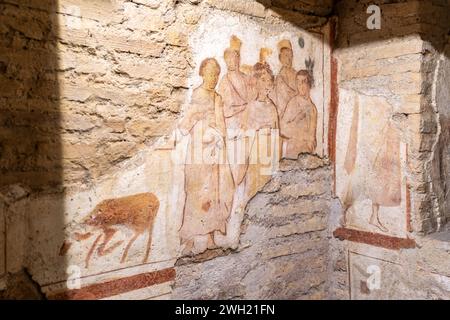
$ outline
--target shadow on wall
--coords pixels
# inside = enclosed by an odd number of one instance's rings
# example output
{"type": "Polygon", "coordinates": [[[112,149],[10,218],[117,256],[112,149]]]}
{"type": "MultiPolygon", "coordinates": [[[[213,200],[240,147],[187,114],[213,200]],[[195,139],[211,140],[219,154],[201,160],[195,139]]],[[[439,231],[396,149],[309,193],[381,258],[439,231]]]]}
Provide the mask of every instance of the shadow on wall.
{"type": "Polygon", "coordinates": [[[342,34],[342,29],[348,30],[350,22],[352,32],[345,37],[339,37],[340,41],[336,44],[338,48],[352,47],[368,43],[398,38],[419,33],[423,40],[429,41],[437,51],[443,52],[443,46],[446,42],[446,38],[450,33],[450,23],[448,5],[447,0],[433,2],[412,0],[400,1],[372,0],[353,1],[335,0],[309,0],[305,1],[275,0],[271,1],[263,0],[256,0],[260,3],[277,14],[283,19],[301,27],[305,27],[305,21],[316,22],[322,17],[339,16],[339,21],[337,33],[342,34]],[[371,5],[378,5],[381,10],[381,29],[368,30],[367,21],[371,15],[366,10],[371,5]]]}
{"type": "MultiPolygon", "coordinates": [[[[61,192],[62,180],[62,165],[59,88],[58,83],[58,61],[57,46],[58,24],[54,13],[58,4],[55,0],[13,0],[0,3],[0,169],[1,173],[0,186],[0,298],[15,299],[38,299],[44,298],[31,276],[32,272],[27,269],[28,262],[36,258],[24,254],[35,244],[25,239],[29,228],[33,228],[20,213],[27,210],[18,210],[24,203],[23,199],[29,197],[39,197],[43,194],[56,191],[61,192]]],[[[64,214],[63,203],[58,203],[47,209],[53,218],[45,231],[56,232],[56,237],[63,239],[64,214]]],[[[58,262],[58,269],[65,273],[65,262],[62,257],[58,262]]]]}
{"type": "Polygon", "coordinates": [[[352,33],[346,32],[346,36],[339,37],[340,40],[337,45],[340,48],[353,47],[367,43],[377,42],[419,34],[424,41],[430,42],[437,51],[443,52],[443,45],[450,30],[448,2],[444,1],[439,2],[406,0],[407,1],[364,0],[356,2],[350,1],[337,0],[335,3],[334,12],[342,22],[339,26],[338,33],[344,33],[340,31],[349,30],[349,23],[351,23],[352,33]],[[367,13],[367,8],[371,5],[377,5],[380,9],[380,29],[368,29],[367,22],[372,13],[367,13]]]}

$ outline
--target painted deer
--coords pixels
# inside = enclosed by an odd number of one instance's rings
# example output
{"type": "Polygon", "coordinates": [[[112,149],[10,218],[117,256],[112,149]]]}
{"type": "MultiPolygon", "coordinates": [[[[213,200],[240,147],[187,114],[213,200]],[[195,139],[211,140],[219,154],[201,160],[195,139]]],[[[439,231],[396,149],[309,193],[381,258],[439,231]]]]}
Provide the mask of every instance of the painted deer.
{"type": "MultiPolygon", "coordinates": [[[[148,239],[143,263],[147,262],[151,246],[153,226],[155,218],[159,208],[159,199],[152,193],[143,193],[114,199],[105,200],[99,203],[89,215],[83,220],[82,224],[103,231],[97,237],[93,243],[86,257],[85,262],[86,269],[89,265],[89,262],[98,244],[97,254],[100,256],[108,255],[124,241],[117,241],[108,248],[106,248],[109,243],[117,231],[116,226],[124,226],[133,231],[133,235],[129,240],[126,246],[121,259],[121,263],[125,262],[130,248],[136,239],[146,231],[148,232],[148,239]],[[103,241],[99,244],[101,237],[103,237],[103,241]]],[[[75,238],[80,241],[91,237],[93,233],[89,232],[85,234],[75,234],[75,238]]]]}

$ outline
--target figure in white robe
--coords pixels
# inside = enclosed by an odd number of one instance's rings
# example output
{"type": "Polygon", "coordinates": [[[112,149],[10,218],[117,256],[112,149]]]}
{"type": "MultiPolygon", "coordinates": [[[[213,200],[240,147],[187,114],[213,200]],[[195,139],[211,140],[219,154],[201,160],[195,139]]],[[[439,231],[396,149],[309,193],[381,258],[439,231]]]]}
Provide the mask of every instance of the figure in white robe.
{"type": "Polygon", "coordinates": [[[279,127],[279,123],[277,111],[275,105],[269,96],[273,89],[274,77],[269,65],[265,63],[257,63],[253,68],[252,76],[255,84],[256,98],[248,104],[248,126],[251,133],[249,141],[250,145],[249,165],[246,177],[246,185],[245,187],[247,199],[252,197],[269,181],[272,175],[276,171],[280,156],[279,127]]]}
{"type": "Polygon", "coordinates": [[[232,172],[235,187],[239,186],[242,182],[245,176],[248,164],[246,160],[248,157],[248,139],[246,138],[247,122],[247,107],[248,103],[251,99],[253,90],[251,86],[250,78],[240,70],[240,47],[241,43],[239,39],[233,36],[231,40],[230,48],[225,51],[224,57],[227,67],[227,72],[221,81],[218,91],[222,98],[226,129],[227,129],[227,150],[228,158],[232,172]]]}
{"type": "Polygon", "coordinates": [[[186,198],[183,213],[183,220],[180,232],[181,242],[185,244],[184,253],[200,253],[209,248],[215,248],[214,235],[218,233],[226,234],[226,223],[231,211],[233,193],[234,187],[230,169],[226,160],[225,127],[222,100],[215,90],[220,72],[220,67],[215,59],[205,59],[200,68],[200,74],[203,78],[203,84],[194,90],[189,108],[179,127],[180,131],[189,137],[185,168],[185,190],[186,198]]]}

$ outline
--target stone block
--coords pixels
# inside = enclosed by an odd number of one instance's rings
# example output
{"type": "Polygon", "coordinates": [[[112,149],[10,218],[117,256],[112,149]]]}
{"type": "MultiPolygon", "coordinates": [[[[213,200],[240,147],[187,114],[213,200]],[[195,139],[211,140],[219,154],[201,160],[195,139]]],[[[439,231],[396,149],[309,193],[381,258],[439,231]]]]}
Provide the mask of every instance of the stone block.
{"type": "Polygon", "coordinates": [[[226,10],[231,11],[262,18],[265,17],[265,9],[264,5],[263,5],[258,2],[253,0],[247,1],[220,0],[206,0],[205,2],[211,6],[222,10],[226,10]]]}

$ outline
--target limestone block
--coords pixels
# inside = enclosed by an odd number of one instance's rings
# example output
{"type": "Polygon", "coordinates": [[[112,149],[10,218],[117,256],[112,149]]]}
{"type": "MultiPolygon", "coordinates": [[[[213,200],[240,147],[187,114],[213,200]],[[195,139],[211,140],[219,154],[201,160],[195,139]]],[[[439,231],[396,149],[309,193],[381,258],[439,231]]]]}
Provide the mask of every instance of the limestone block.
{"type": "MultiPolygon", "coordinates": [[[[23,33],[25,37],[36,40],[42,40],[46,34],[46,30],[49,26],[44,25],[38,21],[34,20],[30,14],[28,17],[26,15],[22,15],[20,20],[14,16],[10,16],[6,15],[8,16],[2,17],[5,24],[14,30],[23,33]]],[[[8,14],[8,11],[5,13],[8,14]]]]}
{"type": "Polygon", "coordinates": [[[107,120],[105,123],[105,125],[111,129],[111,132],[116,133],[123,133],[125,130],[125,122],[124,120],[120,120],[110,119],[112,120],[107,120]]]}
{"type": "Polygon", "coordinates": [[[198,10],[185,10],[183,13],[184,21],[186,24],[195,25],[197,24],[202,16],[202,13],[197,11],[198,10]]]}
{"type": "Polygon", "coordinates": [[[297,12],[283,9],[275,8],[270,8],[266,10],[266,16],[268,19],[275,18],[281,20],[287,21],[297,25],[301,26],[306,29],[318,26],[322,26],[327,22],[327,18],[304,14],[300,12],[297,12]]]}
{"type": "Polygon", "coordinates": [[[262,18],[265,16],[265,6],[256,1],[250,0],[252,1],[244,1],[222,0],[206,0],[205,2],[211,6],[222,10],[226,10],[231,11],[262,18]]]}
{"type": "Polygon", "coordinates": [[[89,144],[81,142],[79,143],[72,143],[68,142],[70,143],[63,143],[62,146],[62,157],[68,159],[80,159],[93,156],[96,152],[96,145],[94,144],[89,144]]]}
{"type": "Polygon", "coordinates": [[[148,60],[144,61],[138,60],[125,59],[121,60],[117,68],[117,72],[123,73],[133,78],[151,80],[161,79],[163,75],[167,73],[163,64],[158,60],[148,60]]]}
{"type": "Polygon", "coordinates": [[[68,50],[66,51],[62,51],[59,57],[59,68],[63,70],[74,70],[79,73],[90,74],[105,74],[109,71],[111,67],[109,63],[103,59],[89,55],[77,53],[68,50]]]}
{"type": "Polygon", "coordinates": [[[321,195],[328,191],[328,187],[320,180],[317,182],[312,182],[307,184],[307,186],[300,184],[293,185],[287,186],[282,189],[280,193],[281,196],[286,197],[298,198],[299,197],[314,196],[321,195]]]}
{"type": "Polygon", "coordinates": [[[66,130],[71,130],[83,132],[84,131],[88,131],[99,125],[100,125],[99,120],[93,119],[87,115],[74,114],[68,113],[61,113],[61,121],[60,126],[66,130]]]}
{"type": "Polygon", "coordinates": [[[399,106],[394,108],[394,112],[396,113],[409,114],[420,113],[422,110],[421,103],[423,96],[418,94],[413,94],[411,95],[403,95],[402,97],[402,101],[399,106]]]}
{"type": "Polygon", "coordinates": [[[84,19],[90,19],[100,21],[105,24],[116,23],[121,22],[121,15],[116,13],[117,7],[117,2],[112,0],[99,1],[79,0],[65,0],[58,2],[57,10],[62,13],[74,16],[78,16],[84,19]]]}
{"type": "Polygon", "coordinates": [[[320,239],[298,239],[299,241],[283,243],[279,244],[275,244],[269,248],[266,249],[262,254],[262,259],[266,260],[267,259],[271,259],[283,256],[287,256],[289,255],[305,253],[309,250],[317,250],[321,246],[326,247],[327,243],[320,239]]]}
{"type": "Polygon", "coordinates": [[[308,219],[303,220],[301,224],[289,224],[284,226],[278,227],[274,227],[270,230],[269,235],[270,238],[284,237],[289,236],[295,234],[300,234],[309,232],[318,231],[326,229],[327,225],[327,218],[321,215],[315,214],[308,219]]]}
{"type": "Polygon", "coordinates": [[[140,120],[136,120],[132,121],[126,125],[127,130],[131,135],[136,136],[161,136],[167,133],[172,126],[173,128],[173,123],[174,119],[170,118],[164,119],[156,119],[140,120]]]}
{"type": "Polygon", "coordinates": [[[88,47],[95,49],[100,47],[107,50],[128,53],[132,53],[144,56],[148,56],[159,57],[162,53],[165,47],[165,43],[158,41],[151,37],[140,36],[137,40],[132,35],[118,34],[117,30],[107,30],[112,33],[103,32],[103,29],[94,22],[89,22],[89,24],[84,24],[79,28],[71,28],[65,25],[60,25],[59,31],[57,35],[59,39],[65,43],[70,43],[88,47]],[[93,33],[89,30],[93,28],[99,29],[99,32],[93,33]]]}
{"type": "Polygon", "coordinates": [[[321,199],[319,200],[306,200],[302,201],[302,205],[300,206],[296,203],[285,205],[274,205],[269,208],[268,213],[276,217],[287,217],[291,215],[298,215],[316,212],[320,212],[327,209],[327,203],[321,199]]]}
{"type": "MultiPolygon", "coordinates": [[[[350,63],[348,64],[343,62],[341,70],[340,79],[344,81],[356,78],[398,74],[411,72],[418,73],[421,71],[421,60],[419,55],[412,55],[410,59],[388,58],[385,60],[372,60],[372,58],[360,61],[355,64],[350,63]]],[[[372,57],[371,53],[369,56],[372,57]]]]}
{"type": "Polygon", "coordinates": [[[165,26],[165,23],[163,18],[163,14],[161,11],[152,9],[149,7],[143,6],[139,6],[132,3],[124,3],[124,9],[123,13],[126,20],[125,25],[128,28],[135,30],[152,31],[154,32],[162,30],[165,26]]]}
{"type": "Polygon", "coordinates": [[[188,39],[186,34],[183,30],[182,26],[178,25],[174,25],[172,26],[171,26],[167,29],[165,38],[167,43],[174,46],[186,46],[187,44],[188,39]]]}
{"type": "Polygon", "coordinates": [[[108,35],[98,40],[102,45],[109,49],[113,49],[120,52],[127,52],[139,54],[145,56],[150,56],[157,57],[161,56],[165,46],[165,43],[159,42],[154,40],[150,38],[141,40],[142,39],[135,39],[123,37],[119,37],[108,35]]]}
{"type": "Polygon", "coordinates": [[[293,0],[295,1],[289,0],[275,0],[271,2],[273,6],[302,12],[306,12],[322,16],[328,15],[331,11],[333,7],[333,0],[293,0]]]}

